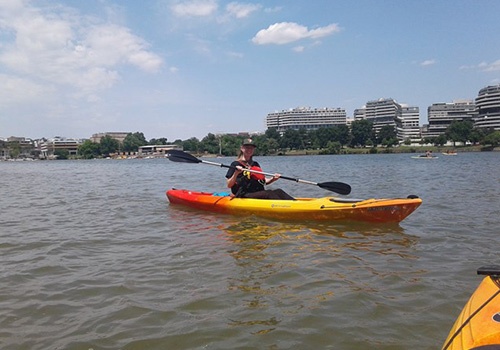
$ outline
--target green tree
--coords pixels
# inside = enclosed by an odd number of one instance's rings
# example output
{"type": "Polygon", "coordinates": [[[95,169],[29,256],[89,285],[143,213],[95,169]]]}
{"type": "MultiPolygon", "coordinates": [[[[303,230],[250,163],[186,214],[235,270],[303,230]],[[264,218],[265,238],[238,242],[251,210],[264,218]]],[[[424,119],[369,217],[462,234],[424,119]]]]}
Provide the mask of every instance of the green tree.
{"type": "Polygon", "coordinates": [[[190,152],[199,153],[200,149],[200,141],[195,137],[193,137],[182,142],[182,146],[184,150],[190,152]]]}
{"type": "Polygon", "coordinates": [[[340,142],[336,141],[329,141],[326,146],[325,151],[325,153],[330,154],[339,154],[342,146],[341,146],[340,142]]]}
{"type": "Polygon", "coordinates": [[[58,149],[54,151],[54,154],[58,160],[63,160],[68,159],[69,155],[69,154],[68,150],[64,149],[58,149]]]}
{"type": "Polygon", "coordinates": [[[267,150],[268,148],[269,153],[274,154],[278,152],[279,148],[279,141],[273,138],[269,138],[266,140],[267,146],[267,150]]]}
{"type": "Polygon", "coordinates": [[[167,138],[161,138],[157,139],[153,138],[154,139],[150,139],[149,144],[150,145],[167,145],[167,138]]]}
{"type": "Polygon", "coordinates": [[[277,130],[276,128],[268,128],[265,133],[264,137],[267,144],[267,150],[272,153],[276,153],[280,150],[281,135],[277,130]]]}
{"type": "Polygon", "coordinates": [[[105,156],[109,156],[112,153],[116,153],[119,149],[120,145],[119,141],[115,139],[108,135],[105,136],[100,139],[100,148],[101,154],[105,156]]]}
{"type": "Polygon", "coordinates": [[[437,146],[443,146],[447,141],[447,137],[444,135],[442,134],[437,137],[434,137],[433,140],[433,144],[437,146]]]}
{"type": "Polygon", "coordinates": [[[11,159],[12,158],[18,158],[21,153],[21,147],[19,142],[17,141],[12,141],[8,143],[8,146],[11,159]]]}
{"type": "Polygon", "coordinates": [[[280,133],[278,132],[276,128],[268,128],[265,132],[265,134],[266,138],[270,139],[272,138],[278,141],[278,143],[281,137],[280,133]]]}
{"type": "Polygon", "coordinates": [[[328,142],[337,140],[336,139],[335,130],[333,127],[323,127],[325,128],[320,128],[311,132],[311,140],[314,147],[314,148],[318,148],[322,149],[327,147],[328,142]]]}
{"type": "Polygon", "coordinates": [[[78,148],[78,154],[81,158],[86,159],[91,159],[97,157],[101,154],[100,147],[100,145],[89,140],[85,140],[78,148]]]}
{"type": "Polygon", "coordinates": [[[284,133],[281,139],[281,143],[280,144],[281,148],[298,149],[300,148],[302,144],[302,140],[300,138],[300,134],[298,130],[292,129],[287,129],[284,133]]]}
{"type": "Polygon", "coordinates": [[[340,125],[337,125],[333,127],[334,133],[334,140],[339,142],[340,143],[341,147],[350,143],[351,139],[350,131],[348,126],[344,124],[340,125]]]}
{"type": "Polygon", "coordinates": [[[485,136],[484,131],[478,128],[474,128],[470,134],[470,136],[469,137],[471,142],[475,145],[482,140],[485,136]]]}
{"type": "Polygon", "coordinates": [[[207,152],[211,154],[218,154],[219,152],[219,140],[217,136],[215,134],[209,133],[208,135],[204,137],[201,141],[201,149],[203,152],[207,152]]]}
{"type": "Polygon", "coordinates": [[[352,136],[351,145],[355,147],[357,146],[361,146],[363,147],[368,144],[369,139],[372,144],[371,140],[373,133],[373,125],[371,121],[365,119],[359,120],[353,121],[352,126],[351,132],[352,136]]]}
{"type": "Polygon", "coordinates": [[[395,127],[392,125],[384,125],[380,130],[377,136],[377,140],[378,144],[381,144],[389,147],[395,144],[397,144],[397,137],[395,127]]]}
{"type": "Polygon", "coordinates": [[[492,147],[496,147],[500,145],[500,131],[496,131],[492,133],[490,133],[484,137],[483,142],[483,144],[487,145],[491,145],[492,147]]]}
{"type": "Polygon", "coordinates": [[[142,146],[147,145],[148,143],[142,132],[137,132],[133,133],[129,133],[125,138],[123,142],[123,151],[128,152],[137,152],[139,147],[142,146]]]}
{"type": "Polygon", "coordinates": [[[448,127],[445,133],[447,139],[453,141],[454,146],[456,142],[461,142],[465,145],[466,142],[469,141],[473,128],[473,122],[469,120],[465,120],[463,121],[453,121],[448,127]]]}

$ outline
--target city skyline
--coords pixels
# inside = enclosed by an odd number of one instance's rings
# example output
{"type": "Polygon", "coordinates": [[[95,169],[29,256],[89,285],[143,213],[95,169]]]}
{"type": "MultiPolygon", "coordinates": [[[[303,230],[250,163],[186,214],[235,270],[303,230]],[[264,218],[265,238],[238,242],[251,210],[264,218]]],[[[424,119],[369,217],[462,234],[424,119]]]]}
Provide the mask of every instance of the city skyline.
{"type": "Polygon", "coordinates": [[[0,4],[0,79],[3,89],[0,99],[0,137],[21,136],[35,138],[59,136],[71,138],[86,138],[97,132],[130,130],[143,132],[147,139],[165,137],[171,141],[177,139],[200,138],[210,133],[230,133],[264,131],[267,113],[304,106],[314,108],[345,108],[348,118],[367,102],[381,98],[392,98],[401,104],[420,107],[420,125],[427,120],[427,107],[433,104],[476,99],[479,89],[500,83],[500,38],[494,34],[500,29],[497,19],[500,3],[496,1],[427,1],[404,3],[393,1],[372,2],[361,0],[354,7],[350,1],[282,2],[195,0],[185,1],[161,0],[138,3],[134,1],[43,1],[14,0],[0,4]]]}

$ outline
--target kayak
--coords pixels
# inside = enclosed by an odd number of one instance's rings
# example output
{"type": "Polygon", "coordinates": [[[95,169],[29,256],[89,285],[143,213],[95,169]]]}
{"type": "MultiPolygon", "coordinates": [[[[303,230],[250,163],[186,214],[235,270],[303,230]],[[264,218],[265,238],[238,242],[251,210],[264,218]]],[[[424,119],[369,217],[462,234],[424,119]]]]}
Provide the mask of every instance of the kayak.
{"type": "Polygon", "coordinates": [[[278,200],[264,199],[234,198],[225,193],[218,193],[200,192],[183,189],[172,189],[165,192],[171,204],[181,205],[205,211],[237,215],[254,215],[274,219],[308,221],[358,221],[378,223],[399,223],[417,209],[423,201],[416,196],[411,195],[406,198],[374,199],[349,199],[334,197],[312,198],[298,198],[294,200],[278,200]]]}
{"type": "Polygon", "coordinates": [[[466,304],[454,324],[442,348],[444,350],[473,349],[500,349],[500,266],[485,266],[477,270],[478,274],[482,275],[486,275],[466,304]]]}
{"type": "Polygon", "coordinates": [[[456,156],[457,155],[456,151],[455,153],[452,153],[442,152],[443,155],[450,156],[456,156]]]}
{"type": "Polygon", "coordinates": [[[438,157],[436,156],[431,156],[422,155],[418,156],[413,156],[410,158],[417,159],[438,159],[438,157]]]}

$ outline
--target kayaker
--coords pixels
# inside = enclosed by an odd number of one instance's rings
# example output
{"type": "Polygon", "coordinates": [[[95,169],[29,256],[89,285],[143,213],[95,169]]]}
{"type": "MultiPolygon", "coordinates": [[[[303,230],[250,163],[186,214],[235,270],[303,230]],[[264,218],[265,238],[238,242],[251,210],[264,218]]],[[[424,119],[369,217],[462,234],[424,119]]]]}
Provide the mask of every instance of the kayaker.
{"type": "Polygon", "coordinates": [[[258,162],[253,160],[253,156],[256,146],[252,139],[243,140],[237,160],[231,163],[231,168],[226,172],[227,187],[231,189],[232,194],[236,197],[243,198],[270,199],[275,199],[294,200],[294,198],[281,189],[267,190],[263,186],[273,183],[280,178],[280,174],[275,173],[273,177],[266,177],[262,174],[258,174],[245,171],[245,169],[250,169],[262,171],[258,162]]]}

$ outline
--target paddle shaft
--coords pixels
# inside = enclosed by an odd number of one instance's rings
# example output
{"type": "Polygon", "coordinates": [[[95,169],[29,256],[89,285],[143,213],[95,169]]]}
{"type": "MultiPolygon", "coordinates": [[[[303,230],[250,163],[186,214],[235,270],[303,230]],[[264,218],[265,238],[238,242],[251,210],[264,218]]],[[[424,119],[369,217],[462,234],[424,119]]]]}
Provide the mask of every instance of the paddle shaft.
{"type": "MultiPolygon", "coordinates": [[[[319,184],[311,181],[303,180],[296,178],[289,177],[281,175],[280,174],[280,179],[284,179],[293,181],[301,183],[314,185],[318,185],[319,184]]],[[[224,164],[207,161],[203,160],[200,160],[201,163],[203,163],[220,167],[226,168],[237,169],[237,167],[233,166],[226,165],[224,164]]],[[[253,173],[270,176],[274,176],[275,174],[268,173],[255,170],[249,169],[244,168],[243,170],[248,172],[253,173]]]]}

